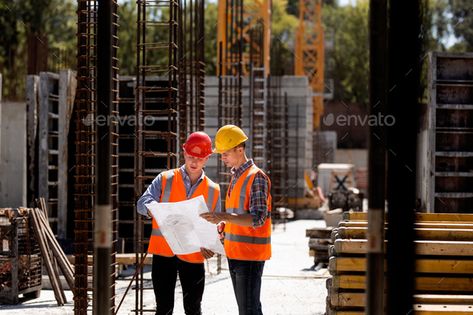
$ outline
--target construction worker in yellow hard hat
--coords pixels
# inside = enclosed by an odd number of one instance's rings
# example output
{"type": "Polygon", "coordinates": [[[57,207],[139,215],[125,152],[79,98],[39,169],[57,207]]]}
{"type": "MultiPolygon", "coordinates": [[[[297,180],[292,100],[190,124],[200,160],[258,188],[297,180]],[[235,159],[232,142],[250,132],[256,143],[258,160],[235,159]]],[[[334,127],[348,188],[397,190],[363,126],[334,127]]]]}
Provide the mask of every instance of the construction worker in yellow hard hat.
{"type": "Polygon", "coordinates": [[[221,158],[227,167],[231,167],[232,176],[225,200],[225,212],[209,212],[200,215],[208,221],[217,224],[225,223],[224,247],[228,259],[229,269],[240,315],[263,314],[260,300],[261,280],[265,261],[270,259],[271,253],[271,206],[270,181],[267,175],[255,165],[252,159],[248,159],[245,153],[245,142],[248,138],[240,127],[232,125],[227,125],[220,128],[216,134],[214,152],[221,154],[221,158]]]}
{"type": "MultiPolygon", "coordinates": [[[[204,248],[197,252],[184,255],[175,255],[166,241],[159,228],[157,221],[153,218],[152,225],[152,230],[148,249],[148,253],[153,254],[152,271],[152,279],[156,300],[157,310],[156,314],[161,315],[173,314],[175,287],[178,273],[182,288],[185,315],[201,315],[201,303],[205,283],[204,279],[205,275],[204,260],[213,256],[213,252],[204,248]]],[[[138,201],[137,210],[141,215],[148,216],[147,204],[154,202],[176,202],[181,201],[202,195],[205,200],[210,211],[220,211],[221,202],[219,185],[210,180],[204,173],[203,168],[212,153],[210,136],[203,132],[193,132],[187,139],[183,149],[185,164],[179,168],[166,171],[159,174],[148,187],[146,191],[138,201]]]]}

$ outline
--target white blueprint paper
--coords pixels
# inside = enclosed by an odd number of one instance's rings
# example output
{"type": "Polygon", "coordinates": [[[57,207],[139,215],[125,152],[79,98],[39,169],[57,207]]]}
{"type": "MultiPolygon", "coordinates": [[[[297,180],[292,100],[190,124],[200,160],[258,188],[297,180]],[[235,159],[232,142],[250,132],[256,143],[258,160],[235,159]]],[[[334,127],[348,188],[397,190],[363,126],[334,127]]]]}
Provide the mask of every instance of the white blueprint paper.
{"type": "Polygon", "coordinates": [[[170,247],[175,254],[187,254],[199,252],[201,247],[211,250],[217,253],[224,254],[224,248],[220,241],[216,226],[200,217],[199,214],[209,211],[204,199],[202,195],[188,200],[177,202],[152,202],[145,205],[151,213],[154,219],[156,219],[162,234],[170,247]]]}

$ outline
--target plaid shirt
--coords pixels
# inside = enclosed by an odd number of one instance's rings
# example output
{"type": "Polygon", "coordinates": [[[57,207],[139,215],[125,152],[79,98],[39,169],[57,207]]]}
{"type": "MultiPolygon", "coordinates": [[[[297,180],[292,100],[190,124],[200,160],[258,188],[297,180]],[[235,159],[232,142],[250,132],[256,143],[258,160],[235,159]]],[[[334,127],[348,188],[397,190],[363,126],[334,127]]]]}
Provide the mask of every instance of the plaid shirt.
{"type": "MultiPolygon", "coordinates": [[[[253,218],[253,227],[258,227],[263,225],[268,215],[267,199],[268,197],[268,188],[269,184],[265,176],[259,172],[255,176],[255,177],[250,190],[250,207],[249,211],[253,218]]],[[[230,185],[228,189],[228,194],[230,194],[234,186],[241,175],[250,167],[254,164],[253,160],[251,158],[237,169],[232,169],[231,171],[233,176],[230,185]]]]}

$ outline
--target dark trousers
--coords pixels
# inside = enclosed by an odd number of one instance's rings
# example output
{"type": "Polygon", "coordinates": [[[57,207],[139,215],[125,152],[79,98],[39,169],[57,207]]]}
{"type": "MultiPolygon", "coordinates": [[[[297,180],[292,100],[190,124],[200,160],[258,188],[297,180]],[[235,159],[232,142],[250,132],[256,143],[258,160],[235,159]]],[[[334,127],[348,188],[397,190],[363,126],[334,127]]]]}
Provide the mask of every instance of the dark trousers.
{"type": "Polygon", "coordinates": [[[183,261],[176,257],[166,257],[153,254],[152,275],[153,286],[156,299],[157,309],[156,315],[171,315],[173,312],[175,288],[178,273],[183,292],[183,302],[186,315],[201,315],[201,303],[204,290],[205,280],[205,271],[203,263],[190,263],[183,261]]]}
{"type": "Polygon", "coordinates": [[[247,261],[228,259],[229,269],[240,315],[263,315],[260,299],[261,285],[261,281],[264,265],[264,261],[247,261]]]}

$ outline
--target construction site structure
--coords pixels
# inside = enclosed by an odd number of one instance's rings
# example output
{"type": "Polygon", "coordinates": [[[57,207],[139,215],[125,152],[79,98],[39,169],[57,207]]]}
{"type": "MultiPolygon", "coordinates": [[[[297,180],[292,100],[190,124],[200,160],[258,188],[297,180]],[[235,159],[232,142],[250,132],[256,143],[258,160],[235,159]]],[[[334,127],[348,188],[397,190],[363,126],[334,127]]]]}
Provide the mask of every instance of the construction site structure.
{"type": "MultiPolygon", "coordinates": [[[[135,128],[135,200],[138,200],[152,180],[161,172],[176,167],[178,162],[177,148],[178,144],[178,69],[179,20],[180,8],[179,3],[173,0],[167,1],[138,1],[137,70],[135,108],[136,123],[135,128]],[[158,39],[153,38],[148,32],[153,29],[165,35],[158,39]],[[153,54],[158,55],[160,59],[152,59],[153,54]],[[167,10],[167,15],[162,13],[167,10]]],[[[144,259],[151,228],[151,220],[144,220],[142,216],[137,213],[135,204],[135,236],[136,268],[138,273],[135,279],[135,314],[142,314],[148,310],[143,310],[143,292],[145,288],[142,266],[138,263],[144,259]]]]}
{"type": "Polygon", "coordinates": [[[46,199],[48,206],[48,221],[59,239],[66,239],[72,235],[72,231],[68,230],[68,211],[70,204],[68,187],[69,163],[69,138],[70,122],[72,117],[73,103],[76,92],[76,82],[75,73],[70,70],[63,70],[59,73],[43,72],[38,75],[28,75],[26,82],[26,90],[27,152],[27,199],[29,204],[33,205],[36,197],[41,196],[46,199]]]}
{"type": "Polygon", "coordinates": [[[295,53],[295,75],[307,76],[313,91],[313,118],[314,130],[320,129],[320,120],[324,110],[324,31],[322,23],[322,0],[299,0],[299,26],[296,32],[295,53]]]}
{"type": "MultiPolygon", "coordinates": [[[[99,3],[93,0],[78,0],[78,29],[77,90],[74,111],[75,129],[75,150],[74,163],[75,167],[74,186],[74,222],[75,226],[74,249],[75,268],[74,285],[74,314],[85,314],[98,306],[90,300],[91,291],[95,298],[98,293],[93,290],[91,279],[96,280],[97,259],[94,255],[94,233],[96,215],[95,210],[96,204],[97,148],[98,138],[97,134],[98,116],[97,112],[99,106],[105,106],[97,103],[97,57],[99,3]]],[[[112,231],[111,240],[112,251],[108,267],[100,266],[107,270],[110,286],[107,295],[109,301],[104,307],[110,307],[110,313],[115,310],[115,279],[116,275],[115,262],[117,237],[118,209],[118,128],[117,121],[112,119],[107,122],[110,145],[110,198],[111,204],[110,211],[111,227],[112,231]]],[[[118,117],[118,61],[117,57],[118,41],[117,31],[118,27],[117,2],[111,1],[111,33],[109,34],[111,42],[111,73],[113,82],[110,92],[111,101],[107,110],[109,116],[118,117]]]]}
{"type": "MultiPolygon", "coordinates": [[[[218,5],[218,32],[217,36],[218,46],[218,66],[219,88],[218,113],[218,127],[228,124],[232,124],[242,127],[247,124],[244,122],[242,97],[243,81],[244,77],[249,78],[249,103],[248,111],[249,127],[247,131],[250,140],[247,149],[259,167],[266,169],[268,156],[266,141],[268,132],[267,127],[267,95],[268,91],[267,78],[269,74],[269,61],[271,3],[269,0],[246,1],[242,0],[233,1],[227,0],[219,0],[218,5]]],[[[218,173],[218,181],[221,186],[221,191],[226,191],[230,177],[229,171],[219,159],[217,163],[218,173]]]]}
{"type": "Polygon", "coordinates": [[[427,108],[421,112],[421,130],[418,137],[418,161],[417,194],[421,202],[421,210],[429,212],[470,212],[473,201],[473,175],[471,171],[473,165],[473,54],[469,53],[461,54],[455,54],[435,52],[430,54],[429,63],[428,96],[427,108]]]}

